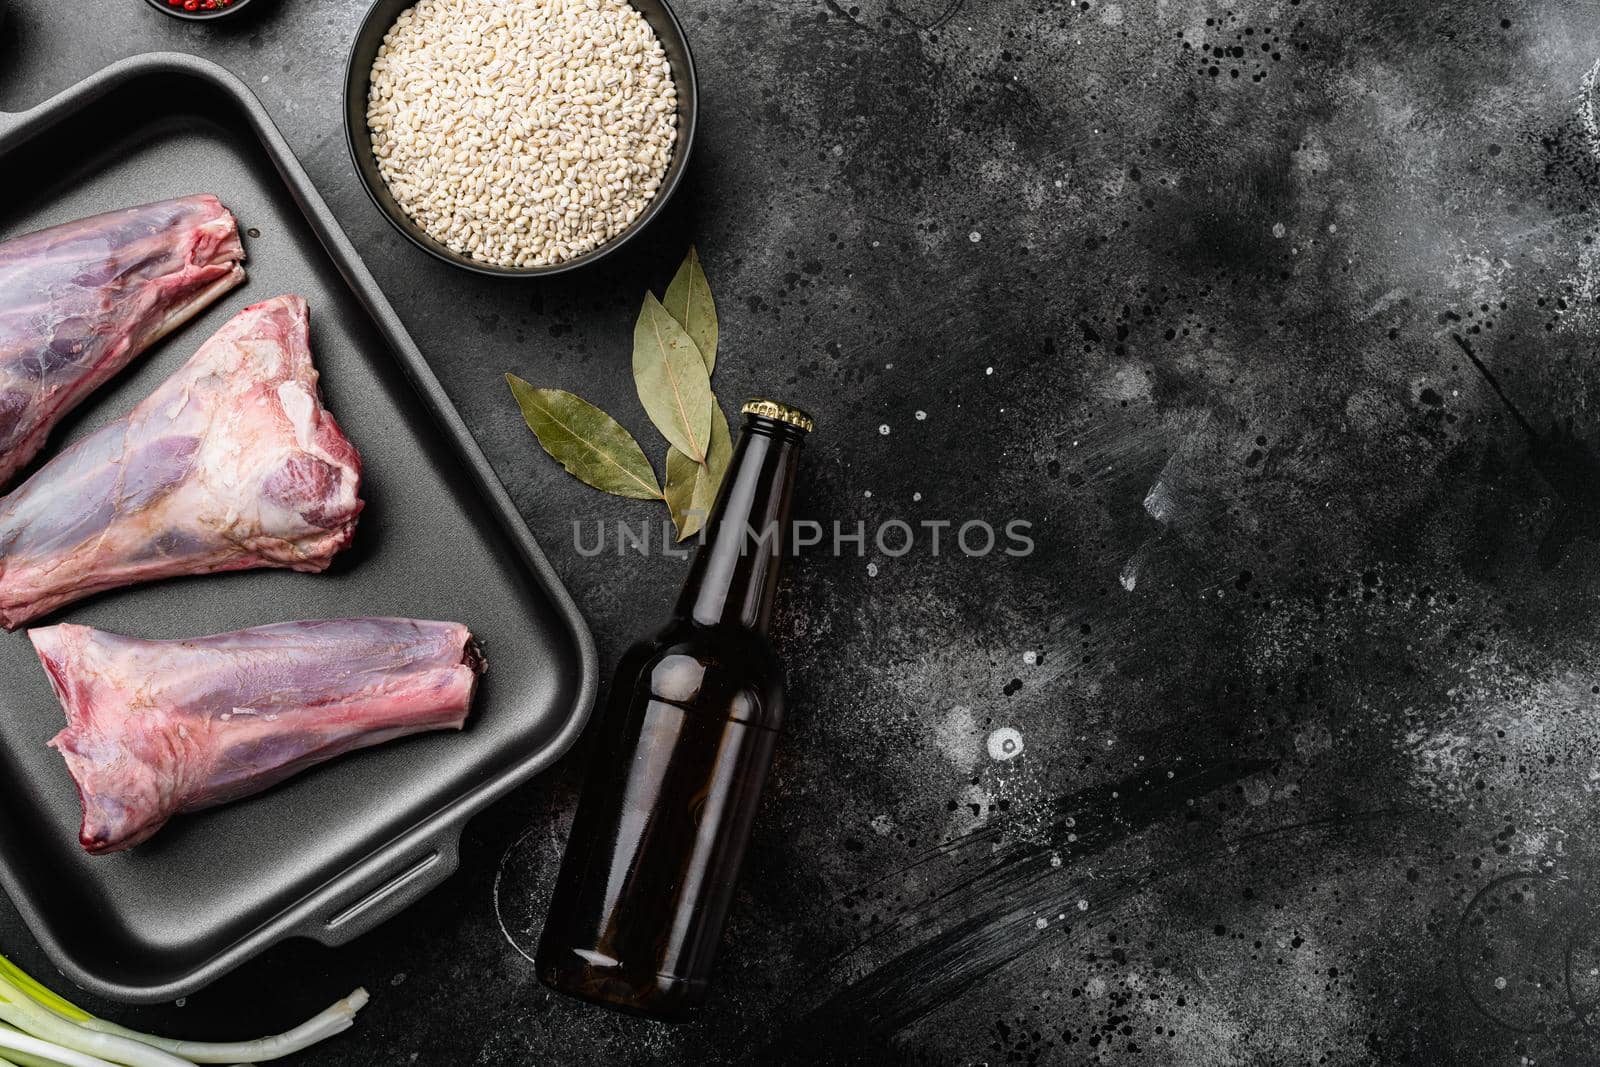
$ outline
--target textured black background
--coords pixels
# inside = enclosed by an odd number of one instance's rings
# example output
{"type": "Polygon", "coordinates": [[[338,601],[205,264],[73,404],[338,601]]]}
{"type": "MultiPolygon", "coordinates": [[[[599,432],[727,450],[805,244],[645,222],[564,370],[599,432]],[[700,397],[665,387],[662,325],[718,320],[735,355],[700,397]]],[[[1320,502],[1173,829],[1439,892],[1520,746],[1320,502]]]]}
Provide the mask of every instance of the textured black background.
{"type": "MultiPolygon", "coordinates": [[[[776,1061],[1151,1063],[1583,1062],[1600,1049],[1600,836],[1596,832],[1600,468],[1595,439],[1599,172],[1583,79],[1600,53],[1600,7],[1588,0],[1249,0],[1230,6],[1198,0],[680,0],[703,74],[703,126],[689,185],[645,240],[597,269],[533,285],[471,278],[428,260],[389,230],[355,183],[338,118],[344,54],[364,5],[348,0],[256,0],[260,16],[220,29],[178,25],[134,0],[18,0],[0,39],[0,104],[20,109],[125,54],[169,47],[221,60],[257,90],[388,292],[592,622],[605,664],[667,608],[685,564],[664,558],[579,557],[570,522],[655,515],[579,487],[537,450],[504,391],[503,372],[579,391],[648,435],[626,371],[631,323],[646,285],[662,286],[693,237],[722,301],[722,396],[773,393],[816,411],[800,510],[823,521],[1029,519],[1038,548],[1029,559],[811,554],[792,572],[778,629],[794,704],[727,939],[717,996],[703,1023],[670,1029],[552,999],[529,963],[584,752],[471,825],[456,878],[394,923],[340,951],[288,944],[181,1006],[106,1012],[146,1027],[220,1036],[283,1026],[364,982],[375,995],[353,1034],[306,1062],[460,1064],[776,1061]],[[991,759],[987,740],[1007,726],[1023,738],[1020,756],[991,759]]],[[[49,968],[7,906],[0,914],[2,949],[44,975],[49,968]]]]}

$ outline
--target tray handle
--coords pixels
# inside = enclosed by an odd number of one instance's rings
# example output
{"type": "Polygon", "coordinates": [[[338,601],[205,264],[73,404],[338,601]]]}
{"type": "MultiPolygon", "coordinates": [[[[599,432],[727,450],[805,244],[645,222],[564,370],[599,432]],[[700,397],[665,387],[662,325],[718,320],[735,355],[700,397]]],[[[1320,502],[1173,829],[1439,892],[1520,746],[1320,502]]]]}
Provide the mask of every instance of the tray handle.
{"type": "Polygon", "coordinates": [[[382,924],[441,884],[457,869],[459,862],[459,841],[450,837],[428,843],[419,851],[410,851],[371,870],[359,871],[338,888],[323,906],[295,932],[331,947],[342,945],[382,924]]]}

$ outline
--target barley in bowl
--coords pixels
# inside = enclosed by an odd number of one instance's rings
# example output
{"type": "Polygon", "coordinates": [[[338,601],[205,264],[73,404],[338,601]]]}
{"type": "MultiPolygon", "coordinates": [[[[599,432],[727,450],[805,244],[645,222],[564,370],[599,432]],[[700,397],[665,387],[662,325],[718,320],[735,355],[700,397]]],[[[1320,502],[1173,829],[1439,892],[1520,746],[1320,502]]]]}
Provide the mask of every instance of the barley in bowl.
{"type": "Polygon", "coordinates": [[[662,45],[640,13],[622,0],[422,0],[401,14],[385,37],[372,68],[367,118],[379,171],[399,205],[425,232],[457,253],[500,267],[533,267],[557,264],[590,251],[627,229],[654,197],[669,164],[677,132],[676,87],[662,45]]]}

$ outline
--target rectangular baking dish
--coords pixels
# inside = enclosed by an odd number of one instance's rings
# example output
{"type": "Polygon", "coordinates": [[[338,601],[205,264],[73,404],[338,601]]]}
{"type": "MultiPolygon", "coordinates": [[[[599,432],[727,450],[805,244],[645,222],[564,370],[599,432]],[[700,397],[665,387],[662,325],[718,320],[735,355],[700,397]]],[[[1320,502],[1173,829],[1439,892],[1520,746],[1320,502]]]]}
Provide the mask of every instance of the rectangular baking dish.
{"type": "Polygon", "coordinates": [[[46,452],[128,411],[243,306],[282,293],[302,293],[310,303],[313,349],[326,401],[365,460],[364,511],[353,546],[322,576],[267,570],[178,580],[110,592],[56,612],[46,622],[69,621],[154,639],[193,636],[281,620],[359,615],[395,615],[463,621],[483,642],[489,665],[465,733],[414,737],[342,758],[254,798],[178,819],[133,852],[90,858],[77,846],[78,802],[61,758],[45,745],[64,719],[23,632],[0,636],[0,882],[51,960],[78,986],[131,1004],[170,1000],[196,990],[279,940],[303,936],[334,946],[368,931],[437,885],[455,869],[460,834],[466,819],[554,761],[578,737],[594,697],[594,649],[586,626],[433,374],[261,105],[240,81],[213,63],[178,54],[151,54],[120,62],[26,113],[0,115],[0,235],[10,236],[101,211],[197,192],[215,192],[236,215],[247,246],[249,281],[137,361],[71,417],[46,452]]]}

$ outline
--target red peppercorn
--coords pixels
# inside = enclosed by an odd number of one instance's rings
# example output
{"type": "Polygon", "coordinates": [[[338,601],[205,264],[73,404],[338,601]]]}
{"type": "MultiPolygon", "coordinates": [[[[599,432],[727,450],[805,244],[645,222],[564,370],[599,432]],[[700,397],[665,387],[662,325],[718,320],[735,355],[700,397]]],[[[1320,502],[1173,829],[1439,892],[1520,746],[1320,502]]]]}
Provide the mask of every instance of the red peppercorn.
{"type": "MultiPolygon", "coordinates": [[[[202,17],[222,14],[240,0],[163,0],[167,6],[202,17]]],[[[0,0],[0,4],[4,4],[4,0],[0,0]]]]}

